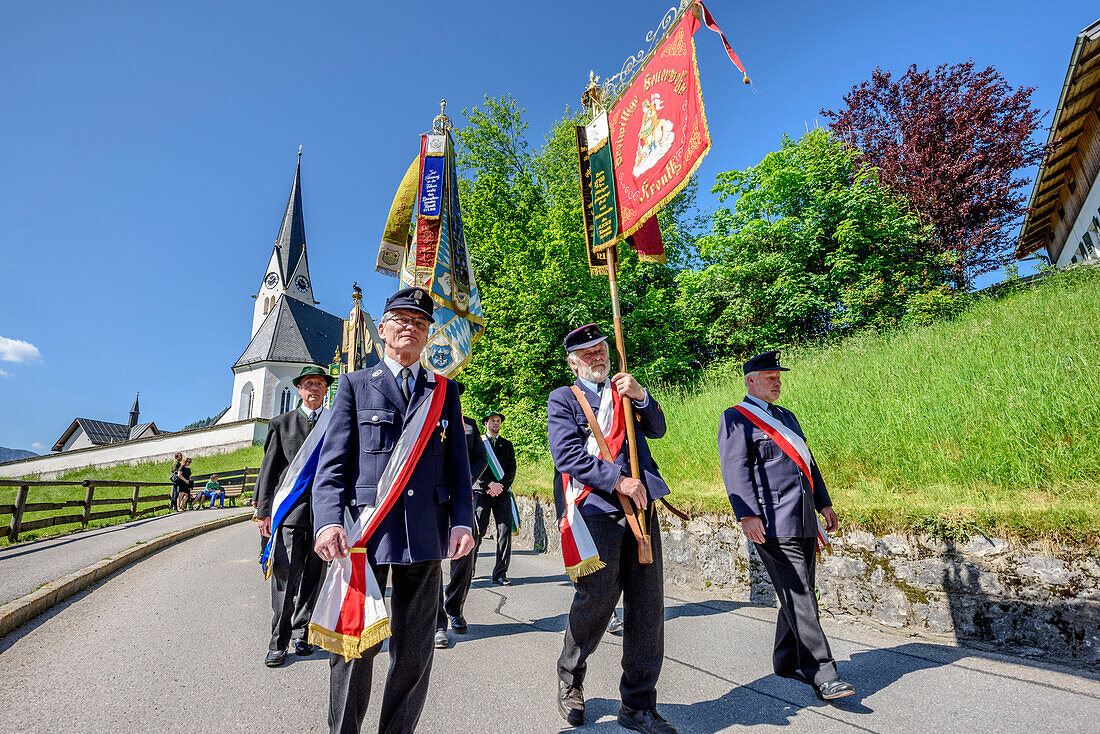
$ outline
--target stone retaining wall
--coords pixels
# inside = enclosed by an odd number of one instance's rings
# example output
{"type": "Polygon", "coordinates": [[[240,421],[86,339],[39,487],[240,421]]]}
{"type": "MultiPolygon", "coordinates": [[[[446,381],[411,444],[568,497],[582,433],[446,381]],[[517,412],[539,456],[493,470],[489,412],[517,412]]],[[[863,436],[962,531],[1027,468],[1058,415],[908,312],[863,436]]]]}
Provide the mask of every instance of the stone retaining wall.
{"type": "MultiPolygon", "coordinates": [[[[819,557],[817,584],[823,612],[838,619],[914,633],[943,642],[955,642],[1029,657],[1052,657],[1100,670],[1100,555],[1066,548],[1044,550],[1036,544],[1017,546],[996,538],[975,537],[960,543],[927,537],[877,536],[858,530],[838,535],[829,551],[819,557]]],[[[775,594],[764,567],[732,515],[706,515],[685,523],[666,512],[661,512],[666,582],[674,586],[711,590],[723,598],[775,606],[775,594]]],[[[519,542],[537,550],[560,555],[560,542],[552,504],[527,497],[517,497],[523,523],[519,542]]]]}

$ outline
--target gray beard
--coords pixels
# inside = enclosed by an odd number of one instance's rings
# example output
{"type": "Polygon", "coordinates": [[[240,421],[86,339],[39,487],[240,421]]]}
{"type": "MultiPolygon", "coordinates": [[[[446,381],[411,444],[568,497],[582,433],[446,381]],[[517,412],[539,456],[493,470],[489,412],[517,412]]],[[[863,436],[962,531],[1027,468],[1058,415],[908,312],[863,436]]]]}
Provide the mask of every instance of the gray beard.
{"type": "Polygon", "coordinates": [[[581,365],[577,365],[577,373],[579,378],[598,384],[602,384],[608,375],[609,367],[603,367],[594,369],[581,365]]]}

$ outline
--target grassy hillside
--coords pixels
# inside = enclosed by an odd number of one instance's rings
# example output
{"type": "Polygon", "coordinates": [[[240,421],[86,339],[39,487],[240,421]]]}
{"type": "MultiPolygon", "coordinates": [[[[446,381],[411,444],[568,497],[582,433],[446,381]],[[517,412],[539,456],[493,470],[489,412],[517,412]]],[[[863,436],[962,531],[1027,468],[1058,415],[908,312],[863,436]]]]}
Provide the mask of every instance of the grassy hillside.
{"type": "MultiPolygon", "coordinates": [[[[71,472],[57,479],[61,481],[81,481],[85,479],[149,482],[167,482],[172,468],[172,461],[123,465],[101,469],[92,468],[71,472]]],[[[246,467],[259,468],[263,453],[262,446],[254,446],[223,454],[193,458],[192,469],[195,475],[230,471],[246,467]]],[[[71,500],[84,501],[85,489],[80,486],[48,486],[30,488],[28,502],[59,502],[71,500]]],[[[77,523],[20,533],[20,542],[81,529],[81,525],[77,523]]],[[[95,498],[130,498],[133,488],[121,487],[96,488],[95,498]]],[[[69,508],[61,511],[25,513],[24,521],[57,514],[79,514],[80,508],[69,508]]],[[[0,487],[0,504],[13,504],[16,491],[16,487],[0,487]]],[[[97,527],[126,522],[128,517],[92,521],[88,527],[97,527]]],[[[93,507],[93,511],[123,510],[123,506],[93,507]]],[[[152,495],[155,488],[142,488],[141,496],[152,495]]],[[[166,498],[170,490],[170,486],[162,488],[166,498]]],[[[1,522],[8,523],[11,516],[3,516],[1,522]]],[[[4,537],[0,542],[0,547],[10,542],[4,537]]]]}
{"type": "MultiPolygon", "coordinates": [[[[881,335],[854,338],[835,345],[785,351],[782,404],[797,412],[846,528],[857,525],[873,531],[930,531],[951,535],[982,532],[1021,539],[1044,539],[1095,546],[1100,540],[1100,403],[1096,390],[1100,373],[1100,268],[1081,267],[995,299],[978,299],[953,321],[881,335]]],[[[670,425],[667,437],[653,443],[654,454],[679,504],[701,511],[729,511],[718,467],[715,430],[721,412],[744,397],[743,379],[738,368],[710,374],[692,392],[657,391],[670,425]]],[[[519,471],[521,491],[549,495],[552,466],[546,456],[519,471]]]]}

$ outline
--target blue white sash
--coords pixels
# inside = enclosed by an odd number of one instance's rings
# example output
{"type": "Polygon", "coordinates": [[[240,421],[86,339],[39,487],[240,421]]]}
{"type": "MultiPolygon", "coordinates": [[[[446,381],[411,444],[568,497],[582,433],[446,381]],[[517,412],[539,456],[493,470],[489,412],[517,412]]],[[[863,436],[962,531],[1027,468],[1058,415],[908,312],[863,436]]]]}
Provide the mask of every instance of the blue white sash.
{"type": "Polygon", "coordinates": [[[329,420],[331,411],[325,410],[308,435],[284,474],[273,501],[271,535],[260,557],[260,563],[266,579],[272,575],[272,554],[276,542],[280,535],[278,531],[291,509],[305,493],[310,490],[317,467],[318,459],[329,420]]]}

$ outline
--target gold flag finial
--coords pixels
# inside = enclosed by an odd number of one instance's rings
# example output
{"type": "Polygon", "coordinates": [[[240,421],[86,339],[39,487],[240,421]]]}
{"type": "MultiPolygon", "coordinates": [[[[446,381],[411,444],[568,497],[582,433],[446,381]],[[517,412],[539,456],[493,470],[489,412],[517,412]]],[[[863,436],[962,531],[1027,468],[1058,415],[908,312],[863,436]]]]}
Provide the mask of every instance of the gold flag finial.
{"type": "Polygon", "coordinates": [[[599,77],[595,75],[594,71],[590,71],[590,76],[588,85],[582,94],[581,98],[582,106],[594,117],[603,110],[606,100],[606,95],[605,90],[599,85],[599,77]]]}
{"type": "Polygon", "coordinates": [[[445,109],[447,102],[445,98],[440,100],[440,114],[433,119],[432,128],[433,133],[438,134],[444,134],[450,131],[453,127],[452,121],[445,113],[445,109]]]}

